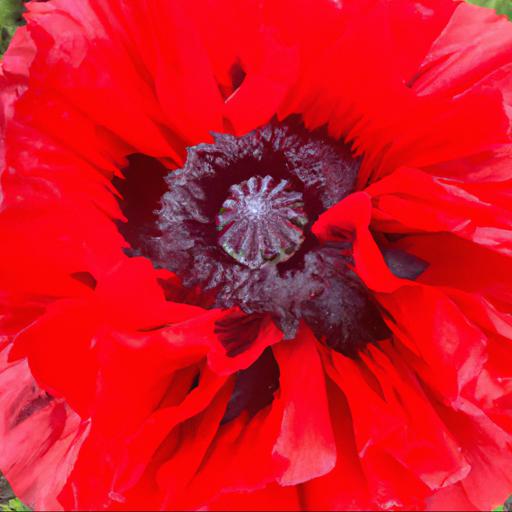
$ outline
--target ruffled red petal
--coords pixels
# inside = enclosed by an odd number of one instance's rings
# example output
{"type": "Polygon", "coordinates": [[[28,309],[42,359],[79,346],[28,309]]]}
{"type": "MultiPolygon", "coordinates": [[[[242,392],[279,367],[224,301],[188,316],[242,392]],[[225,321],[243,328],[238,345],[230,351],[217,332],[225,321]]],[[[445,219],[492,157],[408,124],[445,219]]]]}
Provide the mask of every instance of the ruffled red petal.
{"type": "Polygon", "coordinates": [[[11,483],[16,494],[23,497],[25,503],[31,507],[47,510],[61,510],[62,506],[57,497],[67,480],[83,442],[87,437],[89,426],[81,421],[79,416],[62,400],[56,399],[37,386],[25,362],[7,363],[7,349],[0,351],[2,366],[0,373],[0,406],[1,414],[0,431],[3,442],[0,457],[0,464],[5,475],[11,483]]]}
{"type": "Polygon", "coordinates": [[[28,3],[27,24],[16,35],[0,67],[1,186],[0,235],[7,249],[0,254],[0,347],[0,413],[2,417],[0,465],[21,498],[37,509],[336,509],[490,509],[510,493],[512,377],[510,373],[511,303],[510,121],[512,25],[489,11],[452,0],[365,0],[165,1],[143,2],[54,0],[28,3]],[[326,124],[332,137],[343,137],[363,159],[357,190],[318,218],[312,230],[323,243],[341,239],[353,242],[353,268],[377,303],[390,330],[390,338],[369,346],[356,358],[348,358],[320,344],[304,324],[295,340],[284,340],[269,317],[242,316],[246,332],[232,331],[228,321],[241,312],[209,310],[183,303],[180,281],[142,258],[128,258],[123,252],[127,245],[113,221],[123,219],[112,182],[134,152],[154,157],[170,170],[182,165],[188,146],[211,140],[212,130],[241,135],[269,121],[299,113],[310,129],[326,124]],[[252,366],[263,353],[271,355],[279,370],[279,388],[261,409],[226,417],[238,375],[252,366]],[[425,262],[427,269],[414,281],[394,275],[382,253],[385,247],[404,250],[425,262]],[[167,301],[159,283],[166,279],[175,301],[167,301]]]}

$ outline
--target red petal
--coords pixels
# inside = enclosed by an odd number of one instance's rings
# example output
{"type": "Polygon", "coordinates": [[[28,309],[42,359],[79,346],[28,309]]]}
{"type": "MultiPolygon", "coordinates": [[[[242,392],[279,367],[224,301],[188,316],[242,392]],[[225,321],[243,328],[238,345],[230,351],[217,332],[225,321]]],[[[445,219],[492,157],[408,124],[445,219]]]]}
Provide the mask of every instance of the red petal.
{"type": "Polygon", "coordinates": [[[267,122],[277,111],[295,80],[298,72],[298,57],[296,48],[286,47],[273,36],[272,31],[267,29],[260,34],[261,42],[261,54],[256,61],[247,59],[243,59],[243,67],[247,74],[241,86],[226,102],[225,115],[234,129],[234,134],[241,135],[267,122]]]}
{"type": "Polygon", "coordinates": [[[11,360],[23,357],[27,357],[33,375],[42,387],[58,397],[65,397],[66,401],[83,417],[88,417],[91,411],[91,402],[96,384],[96,374],[98,367],[95,355],[93,336],[97,328],[98,318],[98,311],[85,301],[59,301],[48,307],[46,314],[17,336],[10,356],[11,360]]]}
{"type": "Polygon", "coordinates": [[[191,19],[183,12],[178,3],[159,0],[155,3],[150,25],[157,45],[155,83],[159,101],[167,118],[169,126],[192,144],[209,138],[209,132],[222,130],[222,112],[223,104],[220,92],[214,78],[211,64],[197,28],[191,19]]]}
{"type": "Polygon", "coordinates": [[[277,510],[282,511],[293,511],[302,509],[299,496],[299,490],[295,487],[283,487],[275,484],[270,485],[259,491],[248,493],[230,493],[222,496],[216,500],[209,506],[209,510],[218,511],[273,511],[277,510]]]}
{"type": "MultiPolygon", "coordinates": [[[[144,64],[133,60],[132,56],[145,55],[137,46],[142,42],[133,37],[127,47],[127,31],[137,32],[138,23],[143,31],[148,20],[143,17],[133,19],[137,12],[136,6],[129,7],[116,1],[109,4],[94,5],[90,2],[73,3],[58,0],[50,4],[29,4],[28,24],[29,30],[40,51],[31,68],[32,88],[36,89],[36,83],[45,83],[45,90],[49,89],[68,104],[79,107],[79,111],[86,112],[97,125],[107,128],[131,146],[146,154],[156,156],[177,154],[160,125],[163,121],[161,109],[155,100],[154,91],[145,79],[144,64]],[[72,80],[69,79],[70,62],[73,67],[72,80]],[[47,66],[48,58],[53,63],[47,66]]],[[[62,134],[62,136],[72,138],[73,134],[62,134]]]]}
{"type": "Polygon", "coordinates": [[[289,460],[290,464],[286,471],[278,480],[281,485],[295,485],[326,474],[334,467],[336,460],[336,448],[328,408],[322,364],[317,351],[315,339],[309,329],[303,326],[294,342],[284,342],[274,347],[274,353],[280,368],[280,394],[278,400],[285,404],[280,434],[274,447],[274,454],[289,460]]]}
{"type": "Polygon", "coordinates": [[[439,35],[451,18],[453,13],[457,6],[457,1],[448,2],[444,0],[411,1],[407,0],[394,0],[390,2],[389,13],[389,20],[390,30],[394,44],[394,54],[398,58],[404,79],[409,80],[417,71],[421,62],[426,55],[435,39],[439,35]]]}
{"type": "Polygon", "coordinates": [[[462,510],[467,511],[474,511],[479,510],[469,500],[461,484],[450,486],[438,491],[426,500],[426,510],[434,512],[440,510],[457,512],[462,510]]]}
{"type": "MultiPolygon", "coordinates": [[[[178,501],[170,501],[174,508],[200,508],[218,497],[222,500],[224,494],[243,492],[249,494],[266,486],[285,471],[287,462],[280,457],[273,457],[272,449],[279,432],[283,411],[283,405],[275,400],[271,406],[261,410],[251,419],[246,413],[221,426],[209,447],[205,461],[197,471],[189,486],[182,490],[178,495],[178,501]]],[[[176,466],[171,462],[165,475],[173,483],[179,479],[176,466]],[[174,474],[169,470],[174,467],[174,474]]],[[[187,457],[187,450],[184,446],[182,457],[187,457]]],[[[162,482],[163,488],[168,488],[166,483],[162,482]]]]}
{"type": "MultiPolygon", "coordinates": [[[[331,472],[321,477],[309,481],[302,486],[303,509],[310,510],[368,510],[372,508],[372,503],[367,481],[362,469],[360,460],[354,437],[353,417],[346,399],[337,386],[328,379],[328,395],[333,428],[336,442],[337,454],[336,465],[331,472]]],[[[370,416],[371,408],[365,412],[370,416]]]]}
{"type": "Polygon", "coordinates": [[[227,375],[247,368],[252,365],[268,346],[272,346],[282,340],[283,334],[275,324],[270,317],[252,317],[237,311],[229,311],[216,321],[214,329],[210,338],[210,351],[208,355],[208,363],[212,370],[220,375],[227,375]],[[233,324],[228,331],[219,332],[220,327],[227,321],[233,324]],[[236,344],[231,347],[230,340],[235,338],[236,344]],[[250,335],[248,341],[244,339],[246,335],[250,335]]]}
{"type": "Polygon", "coordinates": [[[512,238],[510,234],[511,218],[510,212],[481,200],[459,188],[455,182],[433,177],[416,169],[401,168],[389,176],[372,185],[366,191],[372,196],[375,208],[375,225],[382,230],[394,232],[452,232],[458,236],[466,238],[506,254],[512,254],[512,238]]]}
{"type": "Polygon", "coordinates": [[[106,322],[125,330],[139,330],[160,328],[165,325],[187,321],[205,312],[202,308],[186,304],[166,301],[162,287],[157,282],[158,274],[149,260],[145,258],[125,258],[107,273],[99,277],[96,293],[99,307],[103,310],[106,322]],[[143,302],[139,299],[144,296],[143,302]]]}
{"type": "Polygon", "coordinates": [[[53,399],[37,386],[25,362],[17,362],[8,366],[6,362],[7,349],[1,353],[2,367],[0,374],[0,409],[2,416],[0,423],[0,434],[2,438],[2,449],[0,453],[0,466],[4,474],[12,484],[16,495],[26,504],[36,510],[61,510],[62,508],[56,497],[65,483],[74,464],[79,449],[87,433],[87,424],[81,424],[80,419],[62,400],[53,399]]]}
{"type": "Polygon", "coordinates": [[[424,381],[428,383],[448,401],[456,399],[463,388],[477,377],[482,368],[486,358],[487,339],[483,332],[472,324],[454,302],[437,289],[424,286],[403,288],[391,296],[380,296],[379,299],[394,320],[389,326],[394,332],[395,336],[417,355],[408,358],[408,364],[414,368],[424,381]]]}
{"type": "Polygon", "coordinates": [[[355,263],[355,268],[358,274],[368,287],[376,291],[391,292],[402,286],[406,286],[410,284],[407,280],[400,279],[394,276],[388,267],[369,230],[369,226],[371,215],[371,207],[370,196],[364,192],[355,192],[322,214],[315,223],[312,228],[313,233],[322,241],[332,240],[340,236],[340,232],[347,232],[354,236],[353,251],[355,263]]]}
{"type": "Polygon", "coordinates": [[[455,95],[469,88],[500,67],[509,63],[512,56],[512,32],[507,19],[503,16],[497,16],[494,11],[465,3],[461,3],[449,21],[447,26],[433,45],[422,65],[418,76],[414,82],[414,89],[421,94],[441,93],[455,95]]]}
{"type": "Polygon", "coordinates": [[[461,399],[457,404],[457,411],[451,410],[440,405],[438,407],[445,422],[457,437],[470,464],[472,469],[468,476],[461,482],[468,499],[480,510],[486,510],[494,508],[503,503],[510,493],[512,482],[509,472],[506,468],[511,464],[511,456],[509,448],[512,439],[509,433],[504,432],[487,417],[484,412],[467,400],[461,399]]]}

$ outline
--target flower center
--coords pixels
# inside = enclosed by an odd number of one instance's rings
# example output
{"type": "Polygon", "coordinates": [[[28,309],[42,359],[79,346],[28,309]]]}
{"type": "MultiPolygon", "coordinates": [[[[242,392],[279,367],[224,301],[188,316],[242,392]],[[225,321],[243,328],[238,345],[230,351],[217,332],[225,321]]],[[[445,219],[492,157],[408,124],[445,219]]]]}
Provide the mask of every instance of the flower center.
{"type": "MultiPolygon", "coordinates": [[[[166,268],[180,277],[184,287],[201,297],[202,305],[221,309],[237,308],[246,315],[263,318],[269,315],[281,329],[285,339],[295,338],[301,321],[307,323],[321,342],[347,355],[356,354],[366,343],[382,339],[388,333],[377,305],[353,270],[351,238],[332,244],[321,244],[310,228],[320,215],[354,191],[360,162],[344,142],[331,139],[325,129],[308,131],[297,116],[283,121],[274,120],[252,132],[239,137],[228,134],[214,134],[214,143],[198,145],[187,149],[187,159],[183,168],[165,173],[164,190],[138,230],[128,215],[132,243],[131,254],[148,256],[157,267],[166,268]]],[[[236,341],[236,347],[246,347],[253,342],[248,333],[236,331],[227,337],[236,341]]],[[[140,169],[140,176],[147,177],[147,169],[140,169]]],[[[134,198],[140,187],[134,185],[134,198]]]]}
{"type": "Polygon", "coordinates": [[[278,184],[271,176],[256,176],[230,187],[229,194],[216,218],[219,235],[219,243],[223,250],[235,260],[252,269],[258,269],[269,263],[278,264],[289,259],[297,252],[304,240],[303,228],[309,222],[305,213],[302,194],[292,189],[288,181],[283,179],[278,184]]]}

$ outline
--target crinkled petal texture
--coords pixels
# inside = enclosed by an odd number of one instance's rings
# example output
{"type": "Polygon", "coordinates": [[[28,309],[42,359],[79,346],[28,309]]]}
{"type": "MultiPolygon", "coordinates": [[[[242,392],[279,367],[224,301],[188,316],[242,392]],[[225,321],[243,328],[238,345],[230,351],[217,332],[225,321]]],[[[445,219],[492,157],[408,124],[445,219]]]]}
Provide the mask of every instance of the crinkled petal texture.
{"type": "Polygon", "coordinates": [[[512,493],[512,210],[512,24],[491,11],[450,0],[51,0],[27,3],[26,25],[17,32],[1,66],[1,107],[0,300],[0,467],[22,500],[36,509],[311,510],[383,509],[488,510],[512,493]],[[219,321],[240,313],[192,306],[178,278],[142,257],[129,258],[116,222],[123,219],[115,183],[131,154],[145,154],[171,170],[183,165],[187,146],[211,141],[211,131],[242,135],[276,117],[281,119],[299,113],[310,130],[327,124],[331,137],[343,137],[363,159],[356,191],[322,215],[313,228],[320,240],[330,241],[343,232],[353,237],[354,269],[379,304],[392,336],[350,358],[323,346],[304,323],[295,340],[286,340],[268,318],[251,325],[252,341],[231,354],[214,326],[219,321]],[[278,364],[279,384],[272,401],[253,413],[243,412],[225,421],[238,373],[268,355],[278,364]],[[394,275],[383,259],[382,247],[406,251],[429,264],[415,281],[394,275]]]}

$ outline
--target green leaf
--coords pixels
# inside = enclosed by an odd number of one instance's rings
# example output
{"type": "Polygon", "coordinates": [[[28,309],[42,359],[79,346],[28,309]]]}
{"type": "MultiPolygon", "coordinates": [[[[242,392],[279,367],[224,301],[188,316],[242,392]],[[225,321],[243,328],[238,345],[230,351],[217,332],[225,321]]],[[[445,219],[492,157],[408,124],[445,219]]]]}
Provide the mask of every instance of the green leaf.
{"type": "Polygon", "coordinates": [[[30,509],[23,504],[19,499],[15,498],[10,500],[9,501],[7,505],[4,504],[0,504],[0,510],[3,512],[30,512],[31,509],[30,509]]]}
{"type": "Polygon", "coordinates": [[[494,9],[499,14],[504,14],[512,20],[512,0],[466,0],[470,3],[477,5],[494,9]]]}
{"type": "Polygon", "coordinates": [[[0,22],[3,26],[5,23],[12,24],[16,22],[22,9],[22,0],[0,0],[0,22]]]}
{"type": "Polygon", "coordinates": [[[3,54],[7,48],[10,41],[17,27],[22,24],[21,14],[23,10],[23,0],[0,0],[0,54],[3,54]]]}

